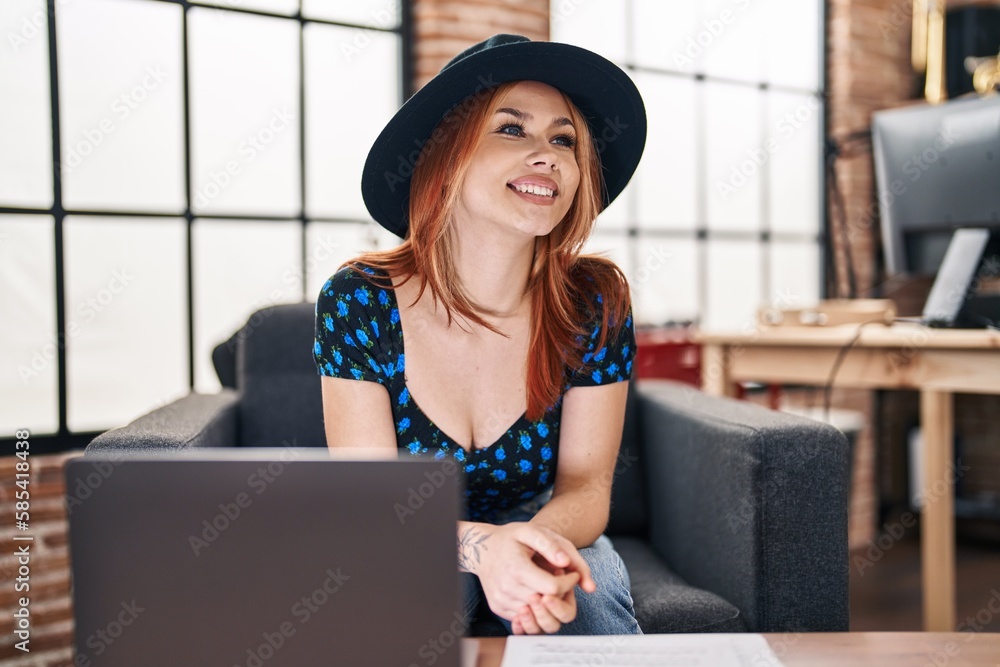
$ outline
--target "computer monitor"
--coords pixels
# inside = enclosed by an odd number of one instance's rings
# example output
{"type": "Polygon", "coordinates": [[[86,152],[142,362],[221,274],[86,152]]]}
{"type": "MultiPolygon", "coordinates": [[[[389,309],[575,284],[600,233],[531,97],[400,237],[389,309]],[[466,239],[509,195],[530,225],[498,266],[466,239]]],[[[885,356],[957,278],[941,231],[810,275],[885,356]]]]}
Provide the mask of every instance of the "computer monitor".
{"type": "Polygon", "coordinates": [[[941,265],[955,230],[962,228],[990,229],[995,237],[1000,235],[1000,94],[987,97],[966,97],[935,105],[922,104],[877,112],[872,116],[872,137],[877,191],[886,271],[889,275],[904,274],[934,276],[941,265]]]}

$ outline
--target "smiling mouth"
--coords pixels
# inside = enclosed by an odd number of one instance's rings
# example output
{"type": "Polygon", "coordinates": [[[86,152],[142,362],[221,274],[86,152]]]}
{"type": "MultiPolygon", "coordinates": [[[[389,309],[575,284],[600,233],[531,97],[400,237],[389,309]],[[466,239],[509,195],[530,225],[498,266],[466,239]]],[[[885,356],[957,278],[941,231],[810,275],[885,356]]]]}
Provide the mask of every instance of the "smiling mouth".
{"type": "Polygon", "coordinates": [[[558,190],[554,190],[543,186],[526,184],[522,185],[518,185],[508,184],[507,187],[520,194],[525,194],[543,197],[553,198],[558,195],[558,190]]]}

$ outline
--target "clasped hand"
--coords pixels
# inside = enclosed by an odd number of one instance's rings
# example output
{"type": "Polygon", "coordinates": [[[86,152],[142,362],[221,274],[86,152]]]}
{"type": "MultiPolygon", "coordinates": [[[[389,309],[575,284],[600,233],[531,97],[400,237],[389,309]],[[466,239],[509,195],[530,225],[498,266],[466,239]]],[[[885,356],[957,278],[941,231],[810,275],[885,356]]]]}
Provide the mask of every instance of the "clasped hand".
{"type": "Polygon", "coordinates": [[[578,584],[585,593],[596,592],[596,586],[586,562],[569,540],[549,529],[526,522],[512,522],[495,528],[478,574],[490,609],[498,615],[510,621],[514,634],[550,634],[558,631],[562,624],[570,622],[576,617],[576,602],[574,588],[578,584]]]}

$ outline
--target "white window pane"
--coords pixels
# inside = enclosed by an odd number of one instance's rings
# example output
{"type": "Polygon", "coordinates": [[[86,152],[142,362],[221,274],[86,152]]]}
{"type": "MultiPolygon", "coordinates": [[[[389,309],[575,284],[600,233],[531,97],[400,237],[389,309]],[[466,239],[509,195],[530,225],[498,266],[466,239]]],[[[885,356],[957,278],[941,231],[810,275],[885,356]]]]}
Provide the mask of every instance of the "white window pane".
{"type": "Polygon", "coordinates": [[[6,0],[0,4],[0,34],[6,37],[0,64],[0,95],[6,101],[0,105],[0,204],[24,207],[49,208],[53,202],[53,191],[51,157],[51,111],[46,6],[45,0],[6,0]]]}
{"type": "Polygon", "coordinates": [[[638,196],[638,226],[646,228],[694,229],[697,219],[697,152],[697,86],[701,85],[691,79],[646,73],[636,73],[635,78],[646,105],[648,124],[647,142],[641,162],[633,179],[637,184],[638,196]]]}
{"type": "MultiPolygon", "coordinates": [[[[35,435],[55,433],[58,429],[58,337],[56,331],[53,219],[49,216],[0,216],[0,303],[0,389],[0,432],[10,434],[17,429],[28,429],[35,435]]],[[[67,335],[72,335],[72,330],[67,328],[67,335]]]]}
{"type": "Polygon", "coordinates": [[[706,82],[704,86],[706,112],[704,120],[705,125],[706,161],[707,224],[710,229],[741,230],[757,231],[760,227],[761,172],[770,157],[761,135],[761,102],[759,89],[743,85],[706,82]]]}
{"type": "Polygon", "coordinates": [[[707,312],[703,314],[702,325],[707,329],[739,330],[755,325],[757,311],[761,304],[761,243],[753,241],[740,241],[709,239],[707,249],[707,312]]]}
{"type": "Polygon", "coordinates": [[[211,360],[212,349],[243,327],[253,312],[277,304],[301,301],[302,291],[301,248],[301,225],[297,222],[274,222],[227,220],[222,221],[199,219],[193,223],[193,248],[195,347],[195,391],[213,394],[222,388],[211,360]]]}
{"type": "MultiPolygon", "coordinates": [[[[400,0],[352,0],[348,2],[341,0],[302,0],[303,16],[313,18],[390,29],[398,27],[400,23],[400,0]]],[[[364,49],[364,38],[372,34],[368,32],[352,31],[350,35],[350,46],[364,49]]]]}
{"type": "Polygon", "coordinates": [[[637,268],[630,277],[634,302],[634,313],[636,322],[649,325],[663,325],[670,322],[693,321],[698,317],[698,284],[697,275],[698,253],[697,241],[693,239],[672,239],[647,236],[640,239],[638,246],[637,268]]]}
{"type": "Polygon", "coordinates": [[[782,309],[797,307],[810,307],[818,304],[820,296],[820,249],[817,243],[809,243],[772,241],[771,246],[769,266],[770,284],[769,304],[782,309]]]}
{"type": "Polygon", "coordinates": [[[624,63],[627,59],[625,11],[621,0],[550,0],[550,41],[577,45],[591,50],[618,64],[624,63]]]}
{"type": "Polygon", "coordinates": [[[310,23],[305,29],[307,132],[306,158],[307,162],[307,211],[309,216],[366,219],[370,218],[360,192],[361,173],[369,150],[380,132],[399,107],[399,37],[390,33],[371,33],[368,47],[359,53],[345,52],[342,48],[353,29],[310,23]]]}
{"type": "MultiPolygon", "coordinates": [[[[199,0],[195,4],[210,5],[223,8],[258,10],[275,14],[294,15],[298,10],[298,0],[199,0]]],[[[225,9],[215,9],[215,19],[223,22],[233,15],[231,11],[227,13],[225,9]]]]}
{"type": "MultiPolygon", "coordinates": [[[[822,53],[824,46],[823,3],[819,0],[767,0],[760,8],[766,15],[763,34],[765,38],[765,74],[768,82],[777,85],[801,87],[808,90],[819,90],[822,80],[822,53]]],[[[899,14],[909,17],[909,6],[899,14]]],[[[909,31],[909,23],[906,23],[904,30],[909,31]]]]}
{"type": "Polygon", "coordinates": [[[309,301],[315,301],[323,285],[342,263],[355,257],[362,252],[376,249],[375,240],[375,223],[317,223],[309,223],[306,230],[307,256],[306,278],[307,282],[306,293],[309,301]]]}
{"type": "Polygon", "coordinates": [[[603,231],[616,230],[623,230],[627,228],[633,216],[631,212],[634,208],[634,199],[636,195],[637,179],[633,177],[614,201],[604,210],[599,214],[596,226],[603,231]]]}
{"type": "Polygon", "coordinates": [[[776,149],[771,155],[769,169],[770,227],[772,231],[817,234],[821,227],[822,204],[821,197],[821,168],[823,136],[822,128],[823,118],[822,102],[814,96],[773,91],[766,93],[769,119],[767,133],[776,149]]]}
{"type": "Polygon", "coordinates": [[[295,21],[229,12],[224,22],[217,19],[214,9],[194,8],[189,15],[192,160],[192,207],[194,211],[240,215],[296,215],[300,209],[299,129],[300,115],[298,100],[299,77],[298,56],[299,23],[295,21]]]}
{"type": "Polygon", "coordinates": [[[77,325],[78,333],[67,342],[67,375],[68,425],[71,431],[101,431],[121,425],[188,393],[187,306],[187,283],[185,275],[185,222],[181,219],[103,218],[68,216],[64,223],[67,326],[77,325]]]}
{"type": "Polygon", "coordinates": [[[632,0],[631,29],[634,40],[634,61],[640,65],[689,73],[696,72],[695,63],[703,49],[698,43],[696,37],[702,27],[697,24],[699,14],[695,0],[632,0]]]}
{"type": "Polygon", "coordinates": [[[60,112],[62,125],[61,166],[64,204],[67,208],[178,211],[183,209],[183,84],[181,42],[183,9],[176,4],[125,0],[80,0],[70,3],[58,3],[60,112]]]}
{"type": "Polygon", "coordinates": [[[764,75],[763,63],[765,26],[768,15],[762,7],[766,2],[759,2],[724,0],[701,0],[698,4],[701,11],[694,40],[704,49],[701,55],[701,67],[696,68],[707,75],[752,82],[762,82],[764,75]]]}

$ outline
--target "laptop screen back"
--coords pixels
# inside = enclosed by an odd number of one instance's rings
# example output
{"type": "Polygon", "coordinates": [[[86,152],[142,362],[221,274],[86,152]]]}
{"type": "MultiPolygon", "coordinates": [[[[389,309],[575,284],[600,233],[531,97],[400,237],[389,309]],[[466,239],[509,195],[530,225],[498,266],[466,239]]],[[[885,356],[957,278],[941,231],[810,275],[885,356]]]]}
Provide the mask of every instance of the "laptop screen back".
{"type": "Polygon", "coordinates": [[[456,547],[459,500],[457,470],[439,462],[408,460],[368,461],[331,459],[327,450],[254,448],[137,455],[127,458],[93,455],[68,461],[66,470],[78,666],[109,667],[215,665],[222,667],[266,667],[334,664],[354,667],[425,664],[430,650],[437,665],[458,667],[462,632],[456,547]]]}

